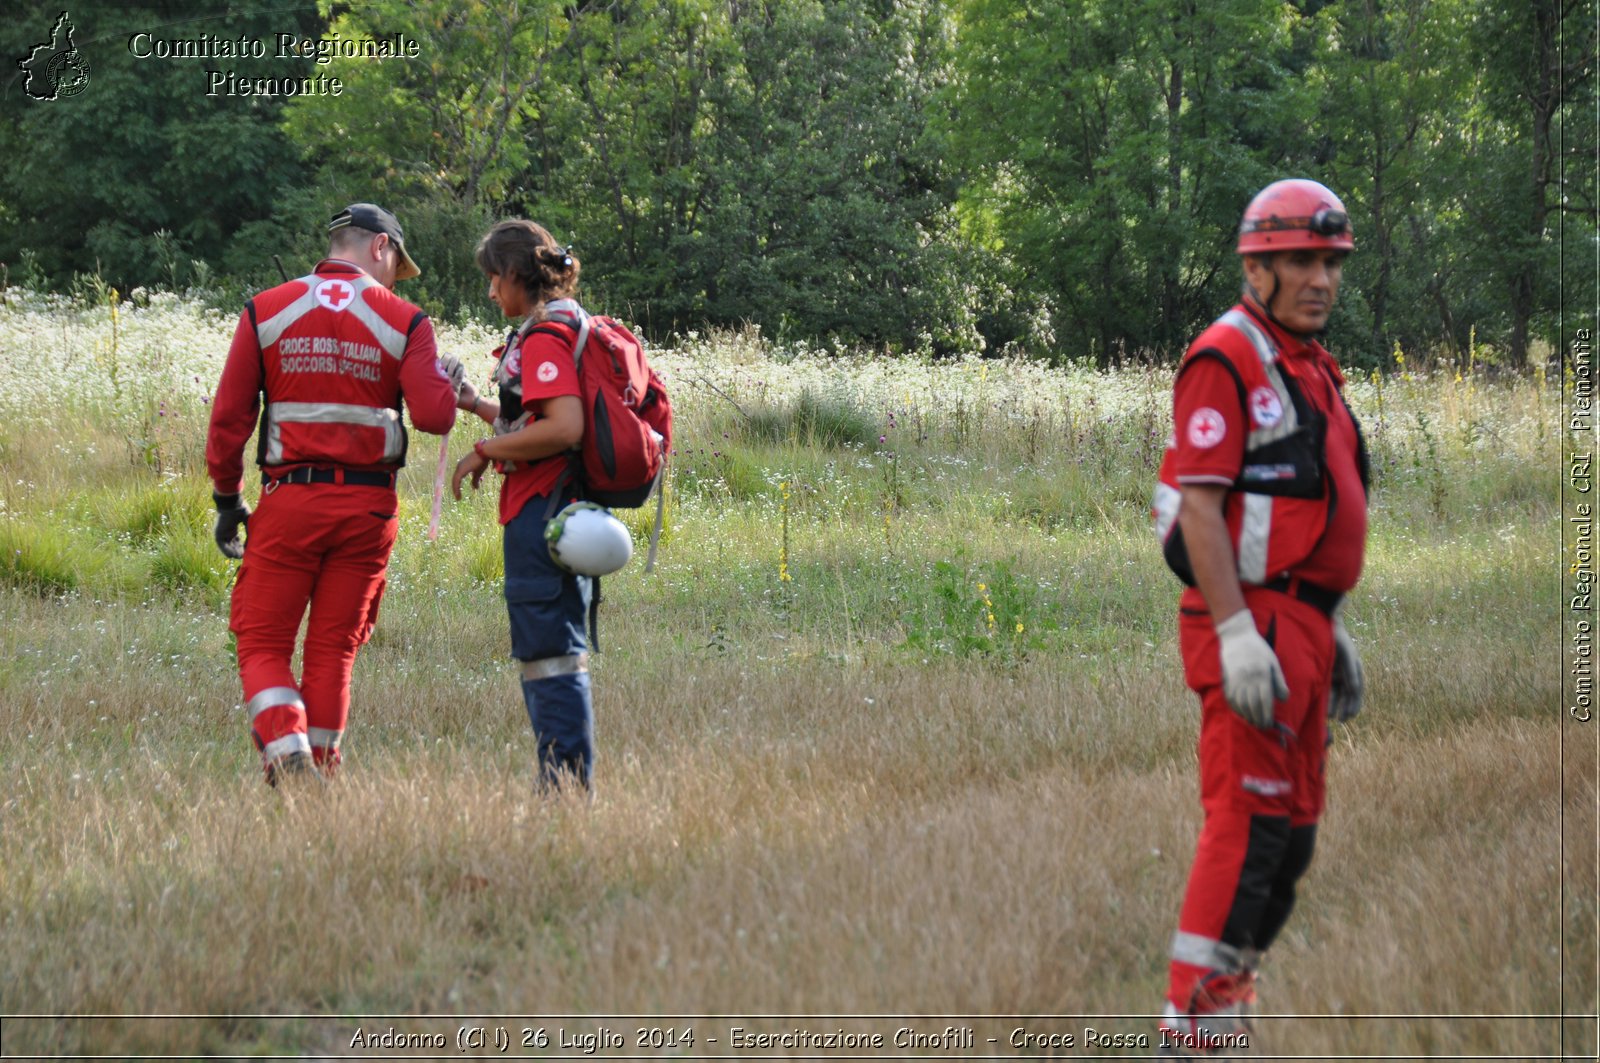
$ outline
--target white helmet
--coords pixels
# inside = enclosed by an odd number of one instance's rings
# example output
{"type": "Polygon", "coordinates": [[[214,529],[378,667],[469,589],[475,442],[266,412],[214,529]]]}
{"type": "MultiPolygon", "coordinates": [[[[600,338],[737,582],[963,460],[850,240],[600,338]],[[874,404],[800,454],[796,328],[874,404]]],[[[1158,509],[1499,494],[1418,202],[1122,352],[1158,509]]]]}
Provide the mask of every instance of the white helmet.
{"type": "Polygon", "coordinates": [[[552,558],[558,566],[567,571],[587,576],[602,576],[614,573],[624,567],[631,557],[633,546],[629,530],[604,507],[592,502],[577,501],[562,509],[549,523],[546,530],[546,538],[552,558]]]}

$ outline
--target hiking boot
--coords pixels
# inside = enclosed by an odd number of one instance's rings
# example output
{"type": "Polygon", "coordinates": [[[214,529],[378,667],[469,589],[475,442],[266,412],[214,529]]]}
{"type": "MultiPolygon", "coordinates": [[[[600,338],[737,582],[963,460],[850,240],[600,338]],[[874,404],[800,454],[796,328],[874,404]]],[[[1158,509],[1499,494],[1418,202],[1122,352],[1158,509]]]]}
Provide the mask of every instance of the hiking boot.
{"type": "Polygon", "coordinates": [[[1212,970],[1196,985],[1187,1009],[1181,1012],[1169,1002],[1160,1025],[1159,1057],[1225,1060],[1249,1052],[1255,1036],[1254,1019],[1257,1002],[1254,971],[1221,972],[1212,970]]]}
{"type": "Polygon", "coordinates": [[[266,766],[266,780],[270,786],[289,792],[315,791],[325,785],[325,779],[317,767],[310,752],[296,751],[275,760],[266,766]]]}

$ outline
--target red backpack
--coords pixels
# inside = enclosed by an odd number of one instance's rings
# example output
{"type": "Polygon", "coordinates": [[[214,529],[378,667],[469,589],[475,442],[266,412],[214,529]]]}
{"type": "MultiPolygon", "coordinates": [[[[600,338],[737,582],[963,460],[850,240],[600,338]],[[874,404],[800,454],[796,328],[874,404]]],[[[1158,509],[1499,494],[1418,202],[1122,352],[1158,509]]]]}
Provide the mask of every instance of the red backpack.
{"type": "Polygon", "coordinates": [[[647,501],[661,474],[671,447],[673,409],[661,377],[650,366],[640,342],[627,327],[608,317],[586,315],[574,300],[560,300],[547,306],[548,318],[532,330],[549,332],[572,344],[585,416],[584,434],[572,468],[583,498],[611,508],[637,508],[647,501]]]}

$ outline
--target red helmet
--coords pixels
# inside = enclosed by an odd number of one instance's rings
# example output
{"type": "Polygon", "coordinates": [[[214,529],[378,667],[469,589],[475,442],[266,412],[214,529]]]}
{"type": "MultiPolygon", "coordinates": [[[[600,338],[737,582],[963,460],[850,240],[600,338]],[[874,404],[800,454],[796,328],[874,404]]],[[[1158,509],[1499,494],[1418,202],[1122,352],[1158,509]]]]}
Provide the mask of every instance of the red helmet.
{"type": "Polygon", "coordinates": [[[1305,179],[1289,179],[1275,182],[1258,193],[1247,206],[1240,224],[1237,249],[1238,254],[1259,254],[1287,250],[1312,248],[1350,251],[1354,249],[1353,237],[1347,212],[1337,196],[1319,182],[1305,179]]]}

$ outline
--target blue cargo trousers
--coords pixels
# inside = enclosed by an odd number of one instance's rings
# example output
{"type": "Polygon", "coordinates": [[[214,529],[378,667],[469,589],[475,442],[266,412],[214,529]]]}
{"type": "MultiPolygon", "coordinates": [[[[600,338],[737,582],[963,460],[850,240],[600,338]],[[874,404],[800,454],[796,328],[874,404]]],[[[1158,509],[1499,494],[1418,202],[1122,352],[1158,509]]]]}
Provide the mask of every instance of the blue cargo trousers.
{"type": "Polygon", "coordinates": [[[560,570],[551,557],[545,538],[549,496],[529,498],[519,514],[503,527],[505,597],[510,623],[512,654],[521,664],[521,689],[537,743],[540,788],[557,789],[574,781],[589,789],[594,759],[594,725],[586,630],[592,593],[592,579],[560,570]]]}

